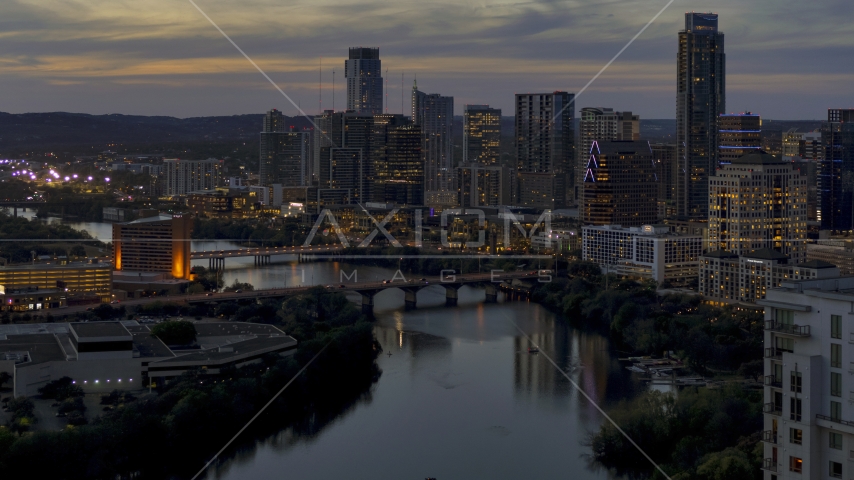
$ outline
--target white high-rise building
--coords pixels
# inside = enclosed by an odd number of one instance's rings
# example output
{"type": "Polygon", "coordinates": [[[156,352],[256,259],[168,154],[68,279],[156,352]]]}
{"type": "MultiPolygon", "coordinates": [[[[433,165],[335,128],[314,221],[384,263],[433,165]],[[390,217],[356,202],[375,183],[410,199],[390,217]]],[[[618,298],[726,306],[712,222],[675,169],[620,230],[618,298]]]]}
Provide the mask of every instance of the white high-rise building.
{"type": "Polygon", "coordinates": [[[205,160],[186,160],[174,158],[176,159],[164,159],[164,166],[165,179],[164,194],[168,196],[181,195],[200,190],[211,190],[218,186],[222,161],[212,158],[205,160]]]}
{"type": "Polygon", "coordinates": [[[763,480],[811,480],[854,477],[854,349],[850,347],[854,340],[854,325],[851,321],[851,306],[854,302],[854,276],[832,279],[783,282],[781,288],[773,289],[758,304],[765,306],[764,369],[764,423],[762,438],[764,445],[763,480]]]}
{"type": "Polygon", "coordinates": [[[369,114],[378,114],[383,113],[383,81],[381,73],[381,62],[378,48],[371,48],[355,47],[349,49],[349,59],[345,61],[345,75],[347,83],[347,110],[352,110],[358,113],[369,114]]]}

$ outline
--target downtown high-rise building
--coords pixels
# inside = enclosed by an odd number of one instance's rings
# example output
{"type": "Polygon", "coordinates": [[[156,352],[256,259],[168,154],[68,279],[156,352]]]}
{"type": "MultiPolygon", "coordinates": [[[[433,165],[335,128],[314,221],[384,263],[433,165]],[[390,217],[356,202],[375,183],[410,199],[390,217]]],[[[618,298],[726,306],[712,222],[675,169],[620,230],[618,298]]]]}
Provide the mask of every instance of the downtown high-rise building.
{"type": "Polygon", "coordinates": [[[563,208],[567,204],[568,186],[573,184],[573,161],[575,157],[574,106],[574,94],[559,91],[551,93],[537,93],[515,94],[515,117],[517,181],[514,187],[513,200],[515,205],[543,209],[563,208]]]}
{"type": "Polygon", "coordinates": [[[362,114],[378,114],[383,113],[383,79],[381,73],[381,61],[379,55],[379,48],[351,47],[349,51],[349,57],[345,62],[345,75],[347,86],[347,109],[362,114]]]}
{"type": "Polygon", "coordinates": [[[269,186],[277,184],[287,187],[304,185],[309,174],[311,153],[309,132],[294,131],[292,127],[286,127],[284,117],[280,111],[272,109],[264,116],[260,140],[259,185],[264,186],[269,186]]]}
{"type": "Polygon", "coordinates": [[[574,191],[570,193],[574,200],[580,203],[583,197],[584,180],[591,154],[591,148],[594,142],[626,141],[639,140],[639,116],[628,112],[615,112],[613,108],[595,107],[585,107],[580,110],[579,133],[579,147],[576,153],[577,157],[574,172],[574,191]]]}
{"type": "Polygon", "coordinates": [[[468,165],[475,163],[482,165],[496,165],[500,163],[501,117],[501,109],[491,108],[487,105],[465,105],[464,110],[463,164],[468,165]]]}
{"type": "Polygon", "coordinates": [[[422,135],[422,144],[421,153],[424,165],[425,193],[425,204],[435,204],[446,205],[455,203],[456,195],[454,191],[453,144],[452,132],[454,108],[453,103],[453,97],[448,97],[437,94],[427,94],[418,90],[415,82],[412,91],[412,122],[420,128],[422,135]]]}
{"type": "Polygon", "coordinates": [[[656,165],[653,159],[653,153],[648,141],[594,141],[591,147],[591,158],[584,179],[582,216],[585,224],[602,225],[640,226],[656,223],[658,216],[658,182],[656,176],[656,165]]]}
{"type": "Polygon", "coordinates": [[[458,206],[466,208],[486,206],[493,207],[510,205],[510,183],[511,175],[508,167],[500,165],[483,165],[476,163],[457,167],[458,197],[458,206]]]}
{"type": "Polygon", "coordinates": [[[719,145],[718,160],[721,165],[732,163],[732,161],[743,156],[761,149],[761,117],[757,114],[748,112],[737,114],[722,114],[719,119],[719,145]]]}
{"type": "Polygon", "coordinates": [[[702,219],[708,215],[708,182],[718,166],[718,124],[721,114],[725,113],[725,67],[724,34],[718,31],[718,14],[688,12],[685,16],[685,29],[679,32],[679,42],[677,74],[677,146],[678,150],[677,187],[677,216],[702,219]]]}
{"type": "Polygon", "coordinates": [[[823,158],[819,161],[818,176],[818,219],[821,223],[821,229],[836,232],[848,231],[854,229],[854,109],[828,109],[828,121],[823,123],[821,129],[821,140],[823,147],[823,158]]]}
{"type": "Polygon", "coordinates": [[[374,149],[374,175],[371,188],[374,202],[407,206],[424,205],[424,191],[425,179],[423,158],[421,154],[422,138],[421,128],[408,122],[402,115],[386,115],[385,118],[375,120],[374,149]]]}
{"type": "Polygon", "coordinates": [[[185,195],[191,192],[198,191],[211,190],[218,186],[221,174],[222,160],[211,158],[204,160],[187,160],[176,158],[172,159],[164,159],[163,163],[164,189],[164,194],[168,196],[185,195]]]}
{"type": "Polygon", "coordinates": [[[367,201],[371,198],[370,187],[370,180],[373,176],[373,164],[371,160],[371,142],[374,125],[374,116],[370,114],[360,114],[352,111],[338,112],[328,110],[314,118],[316,126],[314,147],[317,160],[318,186],[322,195],[341,203],[354,203],[367,201]]]}

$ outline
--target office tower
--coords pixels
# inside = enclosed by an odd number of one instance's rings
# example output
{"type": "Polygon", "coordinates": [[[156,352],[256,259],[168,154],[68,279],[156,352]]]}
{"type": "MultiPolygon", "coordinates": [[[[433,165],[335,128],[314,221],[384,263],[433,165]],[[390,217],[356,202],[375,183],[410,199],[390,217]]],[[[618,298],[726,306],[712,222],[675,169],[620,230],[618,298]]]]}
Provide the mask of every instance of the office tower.
{"type": "Polygon", "coordinates": [[[718,31],[718,18],[717,14],[692,12],[685,15],[685,30],[679,32],[679,44],[677,78],[677,157],[679,164],[677,170],[677,214],[682,217],[705,218],[708,212],[708,180],[718,166],[717,156],[718,148],[718,125],[719,115],[725,113],[725,69],[724,34],[718,31]]]}
{"type": "Polygon", "coordinates": [[[323,194],[347,203],[354,202],[361,203],[371,198],[369,179],[373,177],[373,165],[371,161],[371,139],[373,131],[374,119],[373,115],[361,114],[349,111],[345,112],[335,112],[329,110],[315,117],[315,149],[318,160],[318,188],[324,189],[323,194]],[[326,190],[337,190],[332,192],[326,190]]]}
{"type": "Polygon", "coordinates": [[[214,189],[218,185],[222,162],[223,161],[211,158],[206,160],[186,160],[176,159],[164,159],[164,171],[165,177],[164,194],[168,196],[183,195],[194,191],[214,189]]]}
{"type": "Polygon", "coordinates": [[[381,74],[381,62],[378,48],[371,48],[355,47],[349,49],[349,59],[345,61],[345,76],[347,83],[347,109],[362,114],[378,114],[383,113],[383,80],[381,74]]]}
{"type": "Polygon", "coordinates": [[[373,201],[383,203],[394,203],[398,205],[423,205],[425,192],[425,174],[423,158],[421,151],[423,137],[420,126],[399,122],[390,122],[385,128],[383,143],[377,150],[375,168],[375,179],[372,186],[373,201]]]}
{"type": "Polygon", "coordinates": [[[739,114],[722,114],[719,119],[719,148],[718,155],[720,165],[729,164],[734,160],[740,158],[761,148],[761,119],[759,115],[748,112],[739,114]]]}
{"type": "Polygon", "coordinates": [[[612,108],[596,107],[585,107],[580,110],[579,132],[579,141],[580,147],[577,151],[577,157],[574,171],[575,183],[571,197],[580,203],[583,197],[584,178],[593,143],[597,141],[634,140],[639,140],[639,116],[628,112],[615,112],[612,108]]]}
{"type": "Polygon", "coordinates": [[[115,269],[121,271],[166,273],[177,279],[190,279],[190,243],[193,220],[191,215],[177,215],[159,214],[154,216],[142,218],[129,223],[113,224],[113,256],[115,269]]]}
{"type": "Polygon", "coordinates": [[[807,189],[806,180],[791,162],[783,162],[777,157],[759,151],[734,160],[731,164],[722,166],[709,181],[709,250],[724,250],[740,255],[759,249],[770,249],[785,255],[795,263],[804,261],[806,253],[806,217],[807,189]]]}
{"type": "Polygon", "coordinates": [[[491,108],[487,105],[465,105],[464,112],[464,130],[463,161],[465,165],[476,163],[480,165],[496,165],[500,163],[501,117],[501,109],[491,108]]]}
{"type": "Polygon", "coordinates": [[[517,181],[514,190],[514,203],[520,206],[544,209],[564,208],[567,200],[567,186],[573,184],[573,176],[572,162],[575,157],[574,108],[574,93],[559,92],[515,95],[515,114],[517,181]]]}
{"type": "Polygon", "coordinates": [[[473,207],[488,206],[493,207],[510,205],[510,171],[506,166],[494,165],[483,165],[476,163],[457,167],[458,195],[458,205],[462,207],[473,207]]]}
{"type": "Polygon", "coordinates": [[[676,144],[657,143],[650,145],[654,162],[656,166],[656,173],[658,184],[658,214],[659,218],[667,218],[674,217],[676,213],[674,201],[676,194],[676,182],[677,148],[676,144]]]}
{"type": "Polygon", "coordinates": [[[709,181],[709,199],[708,250],[701,258],[699,289],[704,296],[726,303],[735,302],[753,302],[764,297],[769,289],[778,287],[782,281],[789,279],[807,279],[838,275],[838,269],[831,271],[833,265],[821,265],[806,261],[807,197],[808,193],[807,180],[791,162],[785,162],[761,150],[722,166],[709,181]]]}
{"type": "Polygon", "coordinates": [[[425,94],[417,89],[417,83],[414,83],[412,93],[412,122],[421,128],[423,138],[421,152],[424,163],[425,189],[425,204],[453,204],[455,197],[453,190],[453,147],[452,130],[454,109],[453,104],[453,97],[447,97],[436,94],[425,94]]]}
{"type": "Polygon", "coordinates": [[[824,155],[819,165],[819,198],[820,210],[818,214],[822,230],[829,230],[833,232],[840,232],[854,229],[854,109],[828,109],[828,121],[823,123],[821,130],[821,141],[823,145],[824,155]]]}
{"type": "Polygon", "coordinates": [[[854,332],[849,321],[854,289],[854,277],[826,280],[785,281],[780,289],[771,290],[765,301],[757,302],[765,307],[764,343],[763,458],[763,479],[792,480],[842,478],[851,478],[852,468],[851,456],[854,434],[849,424],[854,415],[850,392],[854,390],[854,378],[851,374],[849,339],[854,332]]]}
{"type": "Polygon", "coordinates": [[[299,186],[305,183],[310,155],[310,133],[294,131],[292,127],[285,126],[285,120],[281,112],[274,109],[267,112],[263,120],[263,128],[260,134],[260,156],[259,183],[262,187],[277,184],[285,186],[299,186]]]}
{"type": "Polygon", "coordinates": [[[595,141],[591,147],[591,157],[585,173],[583,195],[583,220],[586,224],[601,225],[641,226],[655,223],[658,217],[657,210],[658,186],[652,152],[647,141],[619,141],[601,142],[595,141]]]}
{"type": "Polygon", "coordinates": [[[791,161],[797,158],[803,158],[805,155],[805,145],[804,134],[799,132],[794,127],[783,134],[782,143],[782,159],[785,161],[791,161]]]}

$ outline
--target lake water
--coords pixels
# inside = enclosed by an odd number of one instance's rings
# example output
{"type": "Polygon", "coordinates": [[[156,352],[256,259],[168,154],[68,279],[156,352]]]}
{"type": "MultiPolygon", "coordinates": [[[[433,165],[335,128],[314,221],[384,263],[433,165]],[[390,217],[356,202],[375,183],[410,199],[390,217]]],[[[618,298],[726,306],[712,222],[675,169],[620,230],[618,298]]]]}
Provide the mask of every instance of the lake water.
{"type": "MultiPolygon", "coordinates": [[[[484,291],[464,286],[459,293],[459,306],[446,308],[444,289],[436,284],[418,292],[418,310],[405,311],[402,291],[387,290],[375,296],[376,336],[385,353],[376,360],[383,372],[369,395],[315,435],[301,436],[287,429],[209,470],[207,477],[231,480],[278,478],[396,480],[435,477],[439,480],[468,479],[616,479],[620,477],[589,465],[585,440],[605,419],[543,355],[527,353],[528,341],[518,328],[528,335],[595,401],[606,408],[623,399],[633,397],[646,388],[619,364],[607,338],[572,328],[539,305],[521,301],[484,305],[484,291]]],[[[391,278],[392,270],[332,263],[297,264],[286,257],[273,257],[274,264],[255,268],[252,257],[226,260],[225,283],[237,280],[265,288],[287,285],[340,283],[342,270],[350,276],[355,268],[361,281],[391,278]]],[[[110,240],[110,224],[68,222],[72,227],[85,229],[105,242],[110,240]]],[[[193,242],[196,250],[224,249],[233,246],[227,242],[193,242]]],[[[207,260],[193,263],[207,267],[207,260]]]]}

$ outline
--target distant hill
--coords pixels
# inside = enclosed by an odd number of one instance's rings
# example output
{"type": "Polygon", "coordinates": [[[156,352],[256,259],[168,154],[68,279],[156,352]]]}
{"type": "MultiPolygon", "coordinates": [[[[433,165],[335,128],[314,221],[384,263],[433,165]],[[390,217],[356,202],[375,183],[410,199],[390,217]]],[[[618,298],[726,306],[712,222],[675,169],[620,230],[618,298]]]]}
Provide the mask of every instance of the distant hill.
{"type": "MultiPolygon", "coordinates": [[[[244,139],[256,140],[262,124],[262,114],[187,118],[183,119],[163,116],[143,116],[112,114],[108,115],[95,115],[61,112],[14,114],[0,112],[0,152],[5,152],[66,146],[101,145],[105,148],[109,144],[155,145],[165,143],[209,141],[228,141],[244,139]]],[[[290,118],[291,122],[299,128],[310,125],[305,118],[290,118]]]]}

